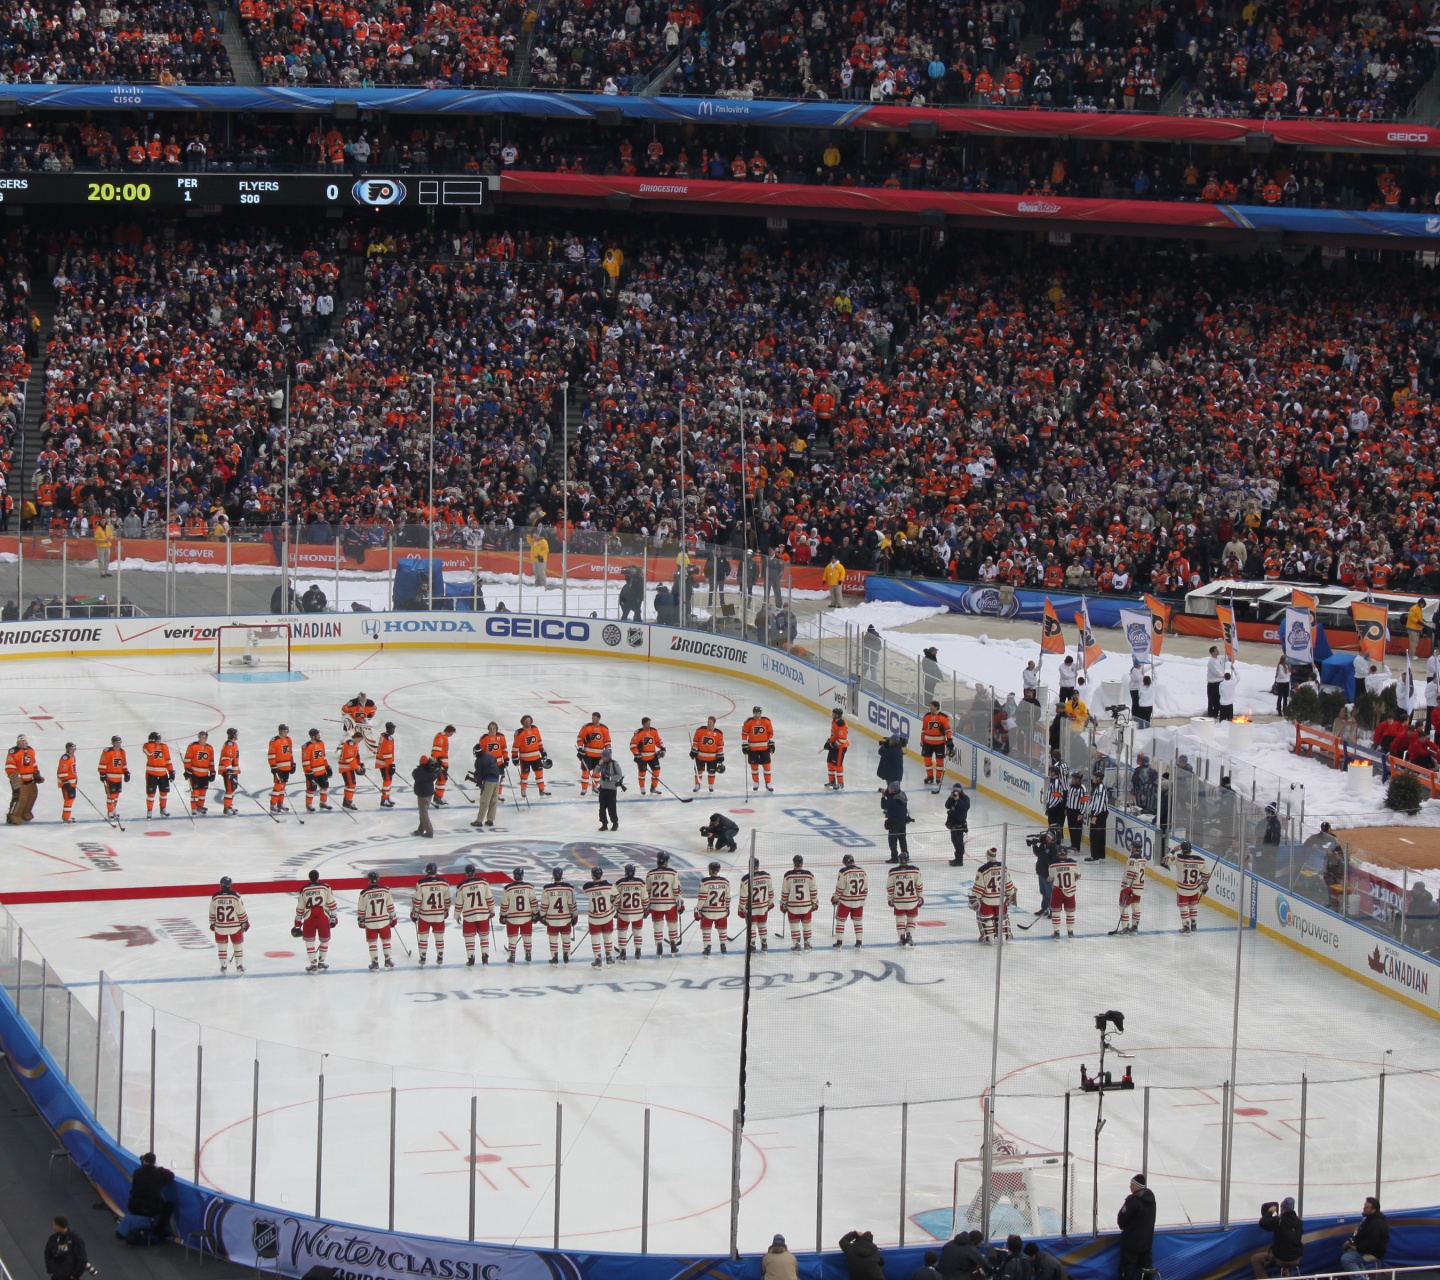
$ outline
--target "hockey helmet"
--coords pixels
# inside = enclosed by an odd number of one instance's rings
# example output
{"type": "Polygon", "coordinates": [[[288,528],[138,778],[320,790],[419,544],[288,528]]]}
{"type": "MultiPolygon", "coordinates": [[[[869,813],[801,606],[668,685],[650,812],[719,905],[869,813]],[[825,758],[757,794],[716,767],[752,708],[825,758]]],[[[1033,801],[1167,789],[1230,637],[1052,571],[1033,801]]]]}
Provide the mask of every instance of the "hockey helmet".
{"type": "Polygon", "coordinates": [[[552,882],[559,884],[563,879],[564,873],[562,868],[557,867],[552,870],[552,882]]]}
{"type": "Polygon", "coordinates": [[[277,734],[283,735],[289,733],[289,725],[282,723],[277,726],[277,734]]]}
{"type": "Polygon", "coordinates": [[[219,883],[219,888],[221,892],[230,892],[233,886],[232,878],[228,876],[221,876],[219,883]]]}
{"type": "Polygon", "coordinates": [[[626,877],[634,877],[636,873],[636,866],[632,863],[627,863],[624,868],[624,873],[626,877]]]}
{"type": "Polygon", "coordinates": [[[804,859],[802,855],[797,854],[792,857],[792,865],[797,868],[802,867],[804,859]]]}
{"type": "Polygon", "coordinates": [[[157,742],[161,740],[161,734],[157,731],[151,731],[148,736],[147,741],[150,742],[157,742]]]}
{"type": "Polygon", "coordinates": [[[394,733],[396,728],[395,723],[387,721],[384,727],[384,731],[388,733],[394,733]]]}
{"type": "Polygon", "coordinates": [[[719,862],[713,861],[708,864],[708,874],[714,876],[719,874],[721,865],[719,862]]]}
{"type": "Polygon", "coordinates": [[[757,705],[752,708],[752,714],[758,716],[762,714],[762,706],[757,705]]]}
{"type": "Polygon", "coordinates": [[[474,877],[478,874],[477,869],[474,864],[467,863],[464,869],[464,872],[467,877],[474,877]]]}
{"type": "Polygon", "coordinates": [[[233,740],[238,738],[238,728],[231,727],[227,731],[227,740],[233,740]]]}
{"type": "Polygon", "coordinates": [[[524,881],[525,875],[525,867],[518,867],[513,873],[513,880],[518,883],[524,881]]]}
{"type": "Polygon", "coordinates": [[[367,876],[367,881],[370,886],[378,886],[380,879],[379,871],[371,870],[367,876]]]}
{"type": "Polygon", "coordinates": [[[662,868],[668,865],[670,858],[668,852],[662,851],[656,855],[656,864],[658,868],[662,868]]]}
{"type": "Polygon", "coordinates": [[[312,740],[316,740],[320,738],[320,730],[313,728],[308,731],[308,737],[312,740]]]}
{"type": "Polygon", "coordinates": [[[900,851],[897,856],[899,864],[906,865],[910,862],[910,854],[906,851],[900,851]]]}
{"type": "Polygon", "coordinates": [[[847,868],[855,865],[855,857],[851,854],[845,854],[842,859],[842,866],[847,868]]]}
{"type": "Polygon", "coordinates": [[[425,874],[431,876],[437,875],[438,870],[436,862],[431,861],[426,864],[425,869],[425,874]]]}

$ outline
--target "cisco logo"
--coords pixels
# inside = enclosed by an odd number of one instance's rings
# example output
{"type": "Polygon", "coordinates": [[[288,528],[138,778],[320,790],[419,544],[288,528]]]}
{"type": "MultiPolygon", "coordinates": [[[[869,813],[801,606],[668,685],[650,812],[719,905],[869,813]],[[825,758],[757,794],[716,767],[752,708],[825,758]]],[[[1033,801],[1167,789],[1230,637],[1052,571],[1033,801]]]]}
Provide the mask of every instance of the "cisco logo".
{"type": "Polygon", "coordinates": [[[1335,930],[1317,923],[1298,913],[1283,894],[1277,894],[1275,905],[1276,916],[1281,929],[1297,934],[1302,940],[1335,950],[1340,948],[1340,936],[1335,930]]]}
{"type": "Polygon", "coordinates": [[[898,734],[908,739],[911,735],[911,723],[906,715],[872,699],[867,702],[867,717],[870,723],[890,734],[898,734]]]}
{"type": "Polygon", "coordinates": [[[1426,132],[1391,131],[1386,133],[1386,140],[1390,142],[1426,143],[1430,142],[1430,135],[1426,132]]]}
{"type": "Polygon", "coordinates": [[[380,207],[398,205],[404,202],[407,193],[404,184],[392,178],[367,178],[357,181],[352,188],[352,194],[356,202],[374,207],[380,207]]]}

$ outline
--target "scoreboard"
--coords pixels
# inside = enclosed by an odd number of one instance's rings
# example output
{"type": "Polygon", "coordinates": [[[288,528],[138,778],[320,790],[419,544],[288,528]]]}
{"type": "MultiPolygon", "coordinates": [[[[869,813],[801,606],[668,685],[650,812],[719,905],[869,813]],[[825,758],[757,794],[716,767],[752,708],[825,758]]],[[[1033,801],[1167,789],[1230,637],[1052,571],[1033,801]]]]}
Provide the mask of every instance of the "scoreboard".
{"type": "Polygon", "coordinates": [[[138,172],[120,174],[40,173],[0,177],[0,205],[82,205],[92,207],[210,206],[231,207],[297,206],[341,209],[405,207],[481,207],[488,192],[485,177],[349,175],[154,173],[138,172]]]}

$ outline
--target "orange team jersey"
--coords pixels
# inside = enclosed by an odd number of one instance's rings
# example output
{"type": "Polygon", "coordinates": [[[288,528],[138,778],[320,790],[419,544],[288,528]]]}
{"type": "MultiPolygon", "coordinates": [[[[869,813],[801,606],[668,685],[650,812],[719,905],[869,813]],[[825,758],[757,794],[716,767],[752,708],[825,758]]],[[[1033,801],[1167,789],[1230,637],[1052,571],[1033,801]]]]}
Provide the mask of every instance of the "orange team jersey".
{"type": "Polygon", "coordinates": [[[774,737],[773,724],[767,716],[753,716],[746,720],[742,728],[742,742],[746,750],[753,752],[763,752],[771,749],[774,737]]]}
{"type": "Polygon", "coordinates": [[[239,751],[238,744],[233,742],[227,742],[222,746],[219,758],[219,769],[222,774],[230,775],[239,773],[239,751]]]}
{"type": "Polygon", "coordinates": [[[659,734],[652,728],[641,728],[632,735],[630,746],[632,756],[642,761],[652,761],[656,759],[662,744],[659,734]]]}
{"type": "Polygon", "coordinates": [[[26,747],[15,747],[6,756],[6,773],[17,777],[23,781],[32,780],[37,770],[37,759],[33,749],[26,747]]]}
{"type": "Polygon", "coordinates": [[[848,747],[849,732],[847,723],[831,722],[828,746],[843,748],[848,747]]]}
{"type": "Polygon", "coordinates": [[[320,775],[326,772],[328,768],[326,757],[326,751],[323,742],[315,741],[308,741],[302,748],[302,764],[303,772],[308,775],[320,775]]]}
{"type": "Polygon", "coordinates": [[[57,764],[57,782],[61,787],[77,785],[78,780],[77,761],[73,755],[62,754],[57,764]]]}
{"type": "Polygon", "coordinates": [[[342,705],[342,717],[346,717],[358,724],[368,723],[375,714],[375,703],[371,700],[362,701],[357,698],[342,705]]]}
{"type": "Polygon", "coordinates": [[[531,762],[539,761],[543,755],[543,744],[538,730],[533,727],[518,730],[514,739],[513,757],[516,761],[531,762]]]}
{"type": "Polygon", "coordinates": [[[477,750],[490,755],[498,761],[504,762],[508,754],[507,742],[503,734],[498,733],[482,735],[477,744],[477,750]]]}
{"type": "Polygon", "coordinates": [[[173,772],[170,754],[168,746],[163,743],[153,743],[147,742],[142,749],[146,758],[146,776],[168,776],[173,772]]]}
{"type": "Polygon", "coordinates": [[[122,748],[112,746],[101,752],[99,764],[99,773],[102,778],[108,781],[118,782],[122,780],[128,768],[128,764],[126,754],[122,748]]]}
{"type": "Polygon", "coordinates": [[[341,744],[339,756],[339,768],[342,773],[353,773],[358,771],[362,764],[360,745],[352,740],[348,740],[341,744]]]}
{"type": "Polygon", "coordinates": [[[921,739],[923,744],[936,745],[943,744],[951,740],[952,736],[949,718],[943,713],[930,712],[923,718],[921,739]]]}
{"type": "Polygon", "coordinates": [[[601,758],[604,749],[611,746],[611,739],[609,731],[605,725],[592,723],[582,727],[577,736],[577,747],[590,759],[597,760],[601,758]]]}
{"type": "Polygon", "coordinates": [[[695,731],[692,744],[699,760],[704,761],[716,760],[723,751],[724,742],[722,730],[701,727],[695,731]]]}
{"type": "Polygon", "coordinates": [[[432,760],[447,762],[449,757],[449,739],[442,731],[435,735],[431,751],[432,760]]]}
{"type": "Polygon", "coordinates": [[[184,764],[186,772],[196,777],[207,779],[214,776],[215,755],[209,745],[196,742],[189,745],[184,754],[184,764]]]}
{"type": "Polygon", "coordinates": [[[393,737],[387,734],[382,734],[376,745],[375,752],[375,762],[378,768],[393,768],[395,757],[395,745],[393,737]]]}
{"type": "Polygon", "coordinates": [[[287,735],[271,738],[268,751],[268,761],[272,769],[293,769],[294,764],[293,747],[293,740],[287,735]]]}

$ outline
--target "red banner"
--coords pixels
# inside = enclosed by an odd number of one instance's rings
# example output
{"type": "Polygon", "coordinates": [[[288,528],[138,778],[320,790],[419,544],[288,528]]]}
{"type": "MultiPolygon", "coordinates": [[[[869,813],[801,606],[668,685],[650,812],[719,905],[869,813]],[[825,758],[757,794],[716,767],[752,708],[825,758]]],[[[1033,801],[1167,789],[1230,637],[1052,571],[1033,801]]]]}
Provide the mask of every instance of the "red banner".
{"type": "Polygon", "coordinates": [[[1030,110],[919,108],[872,106],[853,121],[854,127],[905,132],[912,123],[933,123],[940,131],[1007,136],[1065,137],[1119,140],[1241,144],[1248,135],[1268,134],[1281,144],[1344,150],[1366,149],[1430,151],[1440,149],[1440,128],[1404,123],[1361,123],[1315,120],[1254,121],[1242,119],[1207,119],[1161,115],[1030,110]]]}

